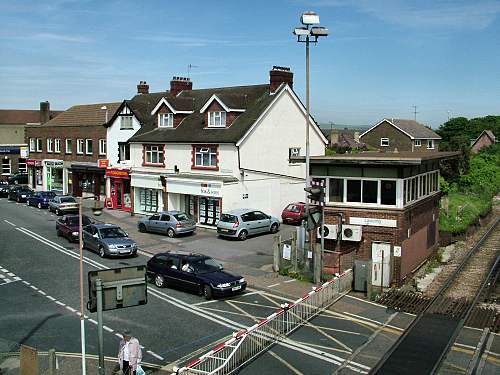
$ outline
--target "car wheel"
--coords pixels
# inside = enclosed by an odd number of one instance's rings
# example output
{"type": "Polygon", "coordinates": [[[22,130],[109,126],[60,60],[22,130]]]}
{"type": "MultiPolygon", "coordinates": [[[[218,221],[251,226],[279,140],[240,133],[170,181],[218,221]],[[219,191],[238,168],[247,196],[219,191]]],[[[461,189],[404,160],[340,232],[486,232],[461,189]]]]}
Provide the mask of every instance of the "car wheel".
{"type": "Polygon", "coordinates": [[[42,209],[42,204],[40,203],[38,203],[37,207],[39,208],[37,209],[42,209]]]}
{"type": "Polygon", "coordinates": [[[276,223],[274,223],[271,225],[270,232],[274,234],[274,233],[278,232],[278,224],[276,223]]]}
{"type": "Polygon", "coordinates": [[[159,288],[161,288],[165,287],[165,280],[163,276],[158,274],[156,275],[155,276],[154,281],[155,285],[159,288]]]}
{"type": "Polygon", "coordinates": [[[142,233],[146,232],[147,229],[145,225],[141,223],[139,226],[139,232],[143,232],[142,233]]]}
{"type": "Polygon", "coordinates": [[[248,233],[246,230],[242,230],[238,235],[238,239],[242,241],[245,241],[247,239],[248,233]]]}
{"type": "Polygon", "coordinates": [[[175,236],[175,232],[172,228],[168,228],[167,232],[167,236],[170,238],[176,237],[175,236]]]}
{"type": "Polygon", "coordinates": [[[106,255],[104,248],[101,246],[99,246],[98,253],[99,251],[99,256],[102,258],[104,258],[106,255]]]}
{"type": "Polygon", "coordinates": [[[14,179],[13,184],[17,185],[19,183],[17,182],[19,181],[15,180],[14,179]]]}
{"type": "Polygon", "coordinates": [[[212,299],[213,295],[213,293],[212,288],[208,285],[204,285],[203,290],[203,294],[206,300],[208,300],[212,299]]]}

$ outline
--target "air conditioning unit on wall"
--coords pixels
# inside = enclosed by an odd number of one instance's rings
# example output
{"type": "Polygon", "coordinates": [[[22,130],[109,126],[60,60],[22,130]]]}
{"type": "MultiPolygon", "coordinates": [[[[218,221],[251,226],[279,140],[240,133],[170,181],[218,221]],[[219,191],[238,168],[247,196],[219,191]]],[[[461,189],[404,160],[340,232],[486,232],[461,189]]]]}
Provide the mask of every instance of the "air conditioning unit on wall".
{"type": "Polygon", "coordinates": [[[349,241],[361,241],[362,231],[362,227],[357,225],[343,225],[342,228],[342,240],[349,241]]]}
{"type": "MultiPolygon", "coordinates": [[[[336,225],[325,224],[324,227],[325,240],[326,239],[337,239],[338,233],[338,225],[334,224],[336,225]]],[[[320,238],[321,238],[321,227],[318,227],[317,230],[317,237],[320,238]]]]}

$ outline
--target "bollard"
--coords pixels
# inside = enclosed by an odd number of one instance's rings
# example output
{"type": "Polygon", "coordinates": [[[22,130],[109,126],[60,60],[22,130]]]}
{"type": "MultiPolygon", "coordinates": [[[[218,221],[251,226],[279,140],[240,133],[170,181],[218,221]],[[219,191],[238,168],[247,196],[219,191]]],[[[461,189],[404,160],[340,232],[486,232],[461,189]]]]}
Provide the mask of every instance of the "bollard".
{"type": "Polygon", "coordinates": [[[49,375],[56,375],[56,353],[55,349],[50,349],[48,352],[48,361],[49,369],[48,367],[49,375]]]}

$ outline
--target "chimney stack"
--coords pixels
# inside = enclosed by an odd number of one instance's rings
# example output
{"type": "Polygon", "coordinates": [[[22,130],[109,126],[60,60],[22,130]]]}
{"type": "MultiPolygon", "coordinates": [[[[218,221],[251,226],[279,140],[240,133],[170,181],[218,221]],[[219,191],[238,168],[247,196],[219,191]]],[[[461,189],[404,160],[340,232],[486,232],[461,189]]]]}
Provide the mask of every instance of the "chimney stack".
{"type": "Polygon", "coordinates": [[[192,90],[192,82],[190,78],[174,76],[170,82],[170,91],[171,95],[175,96],[179,93],[184,90],[192,90]]]}
{"type": "Polygon", "coordinates": [[[43,124],[49,121],[50,119],[50,103],[47,101],[43,102],[40,102],[40,123],[43,124]]]}
{"type": "Polygon", "coordinates": [[[288,84],[293,90],[293,72],[291,72],[289,67],[274,66],[270,72],[270,92],[271,94],[275,93],[279,86],[283,83],[288,84]]]}
{"type": "Polygon", "coordinates": [[[355,131],[354,134],[354,138],[355,142],[359,143],[360,141],[360,133],[357,131],[355,131]]]}
{"type": "Polygon", "coordinates": [[[146,81],[140,81],[138,85],[137,86],[137,93],[140,94],[149,94],[149,86],[146,81]]]}

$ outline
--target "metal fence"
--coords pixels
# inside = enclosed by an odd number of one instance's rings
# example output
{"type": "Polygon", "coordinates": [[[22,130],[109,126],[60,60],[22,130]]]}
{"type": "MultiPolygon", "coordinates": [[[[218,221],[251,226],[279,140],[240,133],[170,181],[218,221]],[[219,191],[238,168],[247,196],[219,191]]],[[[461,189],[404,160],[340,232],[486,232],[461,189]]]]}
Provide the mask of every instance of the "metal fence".
{"type": "Polygon", "coordinates": [[[348,270],[318,287],[314,287],[312,291],[292,303],[283,305],[275,312],[250,328],[234,333],[232,338],[214,348],[209,352],[176,371],[176,374],[193,375],[203,374],[208,375],[216,375],[230,374],[258,355],[276,342],[285,337],[321,312],[335,301],[341,294],[350,290],[353,280],[353,270],[348,270]]]}

